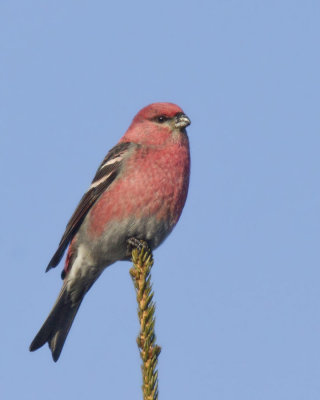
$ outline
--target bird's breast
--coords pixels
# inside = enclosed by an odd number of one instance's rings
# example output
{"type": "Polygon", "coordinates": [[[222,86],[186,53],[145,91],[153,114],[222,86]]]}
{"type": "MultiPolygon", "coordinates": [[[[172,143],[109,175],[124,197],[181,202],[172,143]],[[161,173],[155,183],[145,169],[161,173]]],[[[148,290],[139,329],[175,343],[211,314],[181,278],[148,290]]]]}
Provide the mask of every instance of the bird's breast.
{"type": "Polygon", "coordinates": [[[180,217],[186,199],[188,188],[190,163],[188,147],[177,144],[165,149],[151,148],[139,148],[136,152],[126,163],[120,175],[101,196],[92,208],[87,217],[87,229],[92,237],[102,235],[114,222],[131,221],[131,224],[138,225],[138,220],[145,221],[142,225],[148,227],[152,219],[153,226],[158,220],[164,230],[171,230],[180,217]],[[166,221],[165,228],[162,221],[166,221]]]}

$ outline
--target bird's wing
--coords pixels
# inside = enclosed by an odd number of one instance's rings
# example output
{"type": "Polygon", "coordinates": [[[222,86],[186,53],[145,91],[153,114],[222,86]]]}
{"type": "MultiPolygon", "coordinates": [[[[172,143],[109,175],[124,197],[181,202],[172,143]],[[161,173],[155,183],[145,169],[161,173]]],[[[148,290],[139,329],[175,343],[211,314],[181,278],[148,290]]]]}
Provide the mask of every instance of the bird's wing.
{"type": "Polygon", "coordinates": [[[60,261],[68,245],[73,238],[90,209],[101,195],[112,183],[119,174],[124,159],[128,153],[129,148],[133,146],[132,143],[124,142],[117,145],[111,149],[104,159],[99,167],[88,191],[84,194],[71,218],[68,223],[57,250],[50,261],[46,270],[47,271],[54,267],[56,267],[60,261]]]}

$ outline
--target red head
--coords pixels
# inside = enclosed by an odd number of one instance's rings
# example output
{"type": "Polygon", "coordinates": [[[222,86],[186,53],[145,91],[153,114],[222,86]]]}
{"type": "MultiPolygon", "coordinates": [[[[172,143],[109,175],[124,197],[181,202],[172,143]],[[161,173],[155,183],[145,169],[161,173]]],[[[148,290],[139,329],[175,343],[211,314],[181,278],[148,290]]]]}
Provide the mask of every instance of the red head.
{"type": "Polygon", "coordinates": [[[138,112],[129,128],[120,141],[123,142],[131,142],[150,145],[160,145],[172,142],[173,143],[179,142],[187,140],[185,128],[190,124],[190,120],[184,113],[180,107],[172,103],[154,103],[145,107],[138,112]]]}

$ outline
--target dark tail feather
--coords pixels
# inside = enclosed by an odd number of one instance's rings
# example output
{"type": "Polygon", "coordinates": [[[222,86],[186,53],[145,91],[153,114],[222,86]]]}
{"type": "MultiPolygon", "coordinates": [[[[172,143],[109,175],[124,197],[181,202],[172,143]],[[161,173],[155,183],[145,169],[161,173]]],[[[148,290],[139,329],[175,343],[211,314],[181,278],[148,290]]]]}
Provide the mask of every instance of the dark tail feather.
{"type": "Polygon", "coordinates": [[[56,362],[60,355],[67,336],[85,293],[85,291],[82,296],[79,296],[79,300],[75,303],[71,301],[70,296],[64,283],[58,298],[49,315],[29,347],[30,351],[34,351],[40,348],[47,342],[52,353],[53,360],[56,362]]]}

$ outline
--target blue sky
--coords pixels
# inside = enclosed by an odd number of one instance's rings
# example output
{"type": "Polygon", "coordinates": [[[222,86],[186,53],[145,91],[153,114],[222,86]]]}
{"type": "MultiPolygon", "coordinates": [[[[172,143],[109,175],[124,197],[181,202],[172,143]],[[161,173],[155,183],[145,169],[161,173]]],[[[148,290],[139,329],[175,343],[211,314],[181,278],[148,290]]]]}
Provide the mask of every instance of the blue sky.
{"type": "Polygon", "coordinates": [[[106,1],[1,1],[0,10],[0,98],[1,250],[2,254],[0,390],[4,399],[122,399],[141,399],[140,361],[135,341],[138,331],[134,290],[129,274],[130,263],[118,263],[107,269],[87,296],[78,314],[58,363],[54,363],[46,346],[32,355],[27,348],[52,307],[61,285],[60,267],[45,275],[44,270],[57,246],[66,223],[107,151],[118,141],[139,109],[153,101],[170,101],[179,104],[193,121],[188,130],[191,144],[192,171],[189,195],[181,220],[169,239],[154,253],[153,279],[157,306],[156,334],[162,349],[159,365],[160,399],[218,399],[222,400],[319,399],[320,391],[319,209],[320,85],[319,21],[320,5],[318,1],[241,1],[229,0],[105,2],[106,1]]]}

